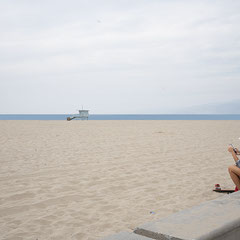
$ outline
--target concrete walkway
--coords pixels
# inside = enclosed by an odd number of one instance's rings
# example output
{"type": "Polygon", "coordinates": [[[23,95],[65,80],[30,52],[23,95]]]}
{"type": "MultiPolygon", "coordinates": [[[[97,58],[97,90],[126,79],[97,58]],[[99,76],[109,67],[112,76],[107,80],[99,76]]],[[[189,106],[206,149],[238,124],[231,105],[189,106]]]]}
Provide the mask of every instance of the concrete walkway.
{"type": "Polygon", "coordinates": [[[153,239],[168,240],[188,240],[192,239],[197,240],[240,240],[240,191],[232,194],[222,196],[217,199],[209,201],[193,207],[176,213],[164,218],[151,222],[146,223],[136,228],[133,233],[128,233],[124,232],[104,238],[103,240],[149,240],[153,239]]]}

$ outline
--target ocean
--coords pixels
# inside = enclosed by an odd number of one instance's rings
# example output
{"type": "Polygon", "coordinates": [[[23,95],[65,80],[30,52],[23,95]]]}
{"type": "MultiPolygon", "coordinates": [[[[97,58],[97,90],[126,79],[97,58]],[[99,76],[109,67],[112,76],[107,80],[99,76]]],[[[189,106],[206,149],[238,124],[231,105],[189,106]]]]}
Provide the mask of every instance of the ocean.
{"type": "MultiPolygon", "coordinates": [[[[89,116],[89,120],[240,120],[240,114],[90,114],[89,116]]],[[[0,120],[65,120],[70,116],[74,116],[76,115],[66,114],[0,114],[0,120]]],[[[75,119],[73,121],[77,120],[79,119],[75,119]]]]}

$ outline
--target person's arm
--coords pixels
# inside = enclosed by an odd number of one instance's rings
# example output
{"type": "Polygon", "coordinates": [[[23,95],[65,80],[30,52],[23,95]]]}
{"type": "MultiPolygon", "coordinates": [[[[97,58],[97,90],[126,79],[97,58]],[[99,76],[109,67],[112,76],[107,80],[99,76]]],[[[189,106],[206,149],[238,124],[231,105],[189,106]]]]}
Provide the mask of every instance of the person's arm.
{"type": "MultiPolygon", "coordinates": [[[[236,153],[235,152],[232,146],[229,146],[228,149],[228,151],[232,154],[233,158],[235,161],[236,162],[239,160],[236,153]]],[[[237,149],[236,151],[238,151],[237,149]]]]}

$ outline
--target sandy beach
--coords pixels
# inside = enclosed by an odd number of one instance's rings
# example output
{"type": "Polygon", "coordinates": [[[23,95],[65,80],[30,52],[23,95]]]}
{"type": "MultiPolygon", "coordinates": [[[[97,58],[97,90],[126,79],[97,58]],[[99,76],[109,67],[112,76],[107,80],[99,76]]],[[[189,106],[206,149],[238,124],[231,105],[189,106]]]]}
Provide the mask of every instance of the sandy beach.
{"type": "Polygon", "coordinates": [[[235,162],[227,151],[228,144],[233,143],[236,147],[240,146],[239,133],[240,121],[70,121],[0,121],[0,233],[0,239],[17,240],[75,239],[96,240],[108,235],[121,231],[131,231],[142,223],[166,216],[174,212],[187,208],[205,201],[217,198],[223,195],[212,191],[216,182],[225,188],[233,188],[234,186],[228,174],[227,167],[235,162]]]}

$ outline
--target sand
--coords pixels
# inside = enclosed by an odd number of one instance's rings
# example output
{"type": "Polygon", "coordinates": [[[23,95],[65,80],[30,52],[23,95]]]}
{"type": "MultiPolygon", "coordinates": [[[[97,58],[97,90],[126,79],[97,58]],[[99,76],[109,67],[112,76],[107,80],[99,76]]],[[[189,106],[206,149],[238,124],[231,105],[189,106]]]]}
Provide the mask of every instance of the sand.
{"type": "Polygon", "coordinates": [[[0,121],[0,239],[24,240],[71,239],[95,240],[123,230],[130,231],[145,222],[166,216],[174,212],[187,208],[205,201],[217,198],[223,195],[212,191],[216,182],[227,188],[234,188],[228,173],[227,167],[234,163],[226,148],[229,143],[240,145],[239,134],[240,121],[70,121],[0,121]]]}

